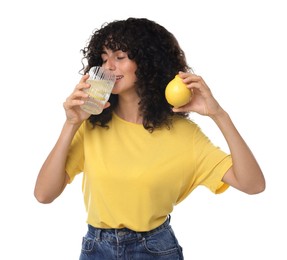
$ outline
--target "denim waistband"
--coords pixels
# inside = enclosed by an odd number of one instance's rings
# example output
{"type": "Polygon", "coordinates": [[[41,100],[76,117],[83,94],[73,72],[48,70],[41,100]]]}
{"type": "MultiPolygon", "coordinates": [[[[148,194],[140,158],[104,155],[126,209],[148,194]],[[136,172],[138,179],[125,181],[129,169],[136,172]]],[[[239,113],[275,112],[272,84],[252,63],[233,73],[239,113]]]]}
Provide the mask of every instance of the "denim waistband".
{"type": "Polygon", "coordinates": [[[156,228],[149,231],[139,232],[137,232],[127,228],[111,229],[107,229],[97,228],[92,226],[88,224],[88,230],[89,234],[94,236],[95,239],[99,241],[102,240],[106,240],[112,242],[119,242],[128,241],[136,239],[141,239],[145,237],[149,236],[169,227],[170,223],[170,216],[168,216],[165,222],[156,228]]]}

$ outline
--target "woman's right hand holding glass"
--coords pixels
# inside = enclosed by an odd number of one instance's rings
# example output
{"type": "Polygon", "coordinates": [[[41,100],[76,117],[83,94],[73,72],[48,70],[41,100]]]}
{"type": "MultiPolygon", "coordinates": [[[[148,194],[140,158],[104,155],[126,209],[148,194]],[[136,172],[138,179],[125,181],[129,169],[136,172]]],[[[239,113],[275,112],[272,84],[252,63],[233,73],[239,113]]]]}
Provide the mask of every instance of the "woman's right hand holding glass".
{"type": "Polygon", "coordinates": [[[85,74],[81,79],[70,96],[69,96],[63,104],[64,109],[65,109],[67,121],[68,122],[72,124],[81,124],[85,119],[89,118],[90,114],[82,110],[80,106],[84,104],[84,100],[88,97],[88,94],[83,91],[85,89],[90,87],[90,85],[85,81],[89,78],[89,74],[85,74]]]}

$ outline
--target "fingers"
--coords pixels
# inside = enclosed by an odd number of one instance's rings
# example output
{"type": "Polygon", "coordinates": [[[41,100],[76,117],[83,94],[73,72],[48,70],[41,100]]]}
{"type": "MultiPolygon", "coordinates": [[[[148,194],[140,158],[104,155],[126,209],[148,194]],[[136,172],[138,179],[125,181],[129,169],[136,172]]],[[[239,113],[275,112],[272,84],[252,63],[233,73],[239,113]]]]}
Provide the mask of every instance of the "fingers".
{"type": "Polygon", "coordinates": [[[66,99],[65,103],[67,103],[68,108],[71,108],[78,105],[82,105],[87,98],[88,98],[88,94],[81,90],[75,89],[71,95],[66,99]]]}
{"type": "Polygon", "coordinates": [[[184,108],[186,107],[183,106],[178,108],[173,107],[172,110],[172,111],[176,113],[181,112],[188,112],[190,111],[184,108]]]}
{"type": "Polygon", "coordinates": [[[198,75],[188,72],[179,72],[179,77],[182,79],[185,84],[189,84],[193,82],[201,82],[205,84],[205,83],[202,77],[198,75]]]}
{"type": "Polygon", "coordinates": [[[86,82],[89,77],[89,76],[90,75],[86,74],[83,76],[82,77],[79,82],[76,86],[76,89],[81,90],[85,89],[90,87],[90,84],[86,82]]]}
{"type": "Polygon", "coordinates": [[[208,86],[205,82],[201,76],[187,72],[179,72],[179,75],[183,82],[184,83],[186,84],[188,88],[194,90],[192,91],[198,92],[205,93],[209,95],[211,92],[208,86]]]}
{"type": "Polygon", "coordinates": [[[84,104],[84,100],[78,99],[73,99],[69,97],[70,98],[67,98],[65,102],[63,104],[64,109],[67,110],[74,108],[76,106],[80,106],[84,104]]]}
{"type": "Polygon", "coordinates": [[[86,83],[86,81],[89,77],[89,74],[85,74],[85,76],[84,74],[79,82],[81,84],[82,83],[86,83]]]}
{"type": "Polygon", "coordinates": [[[86,81],[89,77],[88,73],[87,75],[86,73],[80,80],[78,84],[76,86],[74,90],[71,95],[67,98],[63,105],[65,109],[66,110],[74,108],[75,106],[79,106],[84,104],[84,100],[88,98],[88,95],[84,90],[90,87],[90,83],[89,85],[86,81]]]}
{"type": "Polygon", "coordinates": [[[89,76],[90,75],[86,74],[83,76],[82,77],[79,82],[76,86],[74,91],[71,96],[74,98],[86,98],[88,96],[84,91],[84,90],[89,88],[90,86],[90,84],[86,82],[89,77],[89,76]]]}
{"type": "Polygon", "coordinates": [[[110,103],[110,102],[108,102],[104,105],[104,109],[108,108],[108,106],[109,108],[111,104],[110,103]]]}

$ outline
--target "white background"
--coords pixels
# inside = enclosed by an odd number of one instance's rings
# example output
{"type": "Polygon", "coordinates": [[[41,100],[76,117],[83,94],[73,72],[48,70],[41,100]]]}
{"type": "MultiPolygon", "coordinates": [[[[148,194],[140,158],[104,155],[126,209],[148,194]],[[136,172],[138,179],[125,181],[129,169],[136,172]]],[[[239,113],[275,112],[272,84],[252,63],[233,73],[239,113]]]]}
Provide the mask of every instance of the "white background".
{"type": "MultiPolygon", "coordinates": [[[[53,204],[45,205],[38,204],[33,196],[34,184],[41,165],[56,141],[65,118],[62,104],[80,78],[81,60],[80,50],[84,47],[93,30],[100,27],[103,23],[132,16],[149,18],[163,25],[176,36],[187,57],[189,64],[204,78],[223,107],[228,111],[234,122],[256,156],[266,177],[267,187],[266,192],[253,196],[247,195],[231,188],[222,195],[214,195],[205,188],[198,188],[186,200],[176,207],[172,215],[172,224],[187,260],[226,259],[287,259],[286,245],[287,221],[286,206],[286,91],[287,47],[286,32],[287,18],[284,0],[239,0],[131,1],[90,1],[80,0],[60,1],[13,0],[0,2],[0,15],[1,37],[0,46],[1,122],[0,221],[0,259],[59,260],[69,260],[78,259],[82,237],[86,231],[85,214],[82,198],[80,175],[53,204]]],[[[214,142],[223,148],[228,148],[212,120],[191,114],[191,116],[214,142]]]]}

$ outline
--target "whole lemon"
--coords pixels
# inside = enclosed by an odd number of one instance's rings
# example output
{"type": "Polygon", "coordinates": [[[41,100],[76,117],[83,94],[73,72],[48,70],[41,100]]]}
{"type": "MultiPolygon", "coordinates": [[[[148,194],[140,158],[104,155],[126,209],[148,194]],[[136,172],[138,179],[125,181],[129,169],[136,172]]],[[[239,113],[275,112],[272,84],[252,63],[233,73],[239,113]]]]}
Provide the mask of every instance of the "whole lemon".
{"type": "Polygon", "coordinates": [[[183,83],[181,78],[177,75],[176,75],[173,80],[170,81],[166,87],[165,91],[165,95],[167,102],[176,108],[180,107],[188,103],[189,102],[191,97],[192,97],[192,93],[190,89],[187,88],[186,84],[183,83]]]}

